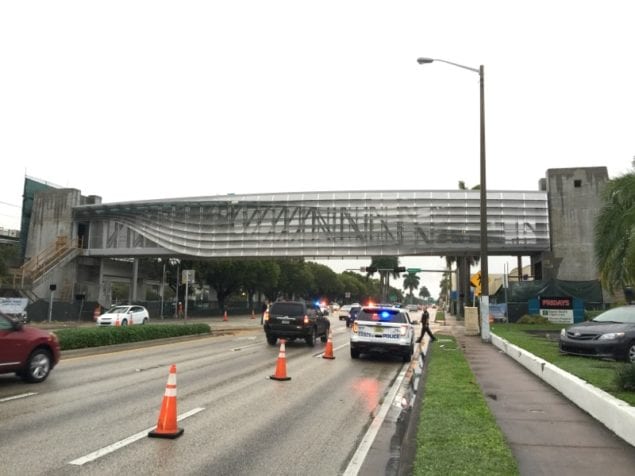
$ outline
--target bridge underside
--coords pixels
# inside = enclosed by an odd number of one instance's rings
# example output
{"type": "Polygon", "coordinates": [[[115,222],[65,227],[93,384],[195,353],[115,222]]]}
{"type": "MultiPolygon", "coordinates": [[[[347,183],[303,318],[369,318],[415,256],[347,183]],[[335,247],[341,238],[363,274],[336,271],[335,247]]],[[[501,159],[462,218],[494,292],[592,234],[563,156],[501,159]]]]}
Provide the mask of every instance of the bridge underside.
{"type": "MultiPolygon", "coordinates": [[[[249,195],[233,195],[78,206],[73,209],[74,220],[85,230],[85,254],[93,256],[127,257],[134,256],[181,256],[197,258],[244,257],[299,257],[316,258],[391,255],[399,256],[420,255],[478,255],[480,251],[480,191],[351,191],[249,195]]],[[[505,192],[491,191],[487,193],[488,231],[488,246],[490,255],[528,255],[550,250],[547,196],[545,192],[505,192]]]]}

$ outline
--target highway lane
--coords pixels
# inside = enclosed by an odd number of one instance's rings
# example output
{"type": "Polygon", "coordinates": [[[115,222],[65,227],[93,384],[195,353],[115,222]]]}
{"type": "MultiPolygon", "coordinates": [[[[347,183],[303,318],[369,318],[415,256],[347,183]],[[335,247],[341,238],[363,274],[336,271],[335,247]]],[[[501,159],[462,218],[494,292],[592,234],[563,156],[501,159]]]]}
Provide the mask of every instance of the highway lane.
{"type": "Polygon", "coordinates": [[[0,444],[3,450],[2,468],[12,474],[219,474],[290,474],[336,475],[343,472],[384,396],[402,367],[399,359],[370,358],[350,360],[347,327],[335,318],[331,318],[334,334],[334,360],[320,358],[325,345],[320,342],[313,349],[299,341],[286,344],[286,368],[291,381],[281,382],[268,379],[275,371],[279,347],[266,344],[262,331],[232,336],[213,337],[106,354],[64,359],[43,385],[26,385],[8,375],[0,377],[0,444]],[[176,440],[151,439],[143,436],[131,443],[92,461],[79,465],[84,457],[152,428],[156,423],[171,363],[176,364],[178,413],[198,412],[178,423],[186,432],[176,440]],[[29,392],[38,394],[5,401],[1,399],[29,392]]]}

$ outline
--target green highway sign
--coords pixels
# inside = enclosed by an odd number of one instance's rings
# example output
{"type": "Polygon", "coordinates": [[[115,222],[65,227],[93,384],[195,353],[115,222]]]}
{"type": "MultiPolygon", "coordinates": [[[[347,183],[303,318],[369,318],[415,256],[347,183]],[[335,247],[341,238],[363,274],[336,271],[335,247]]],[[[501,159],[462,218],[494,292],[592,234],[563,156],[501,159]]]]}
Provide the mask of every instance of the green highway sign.
{"type": "Polygon", "coordinates": [[[417,273],[422,271],[422,269],[420,268],[407,268],[406,271],[411,274],[417,273]]]}

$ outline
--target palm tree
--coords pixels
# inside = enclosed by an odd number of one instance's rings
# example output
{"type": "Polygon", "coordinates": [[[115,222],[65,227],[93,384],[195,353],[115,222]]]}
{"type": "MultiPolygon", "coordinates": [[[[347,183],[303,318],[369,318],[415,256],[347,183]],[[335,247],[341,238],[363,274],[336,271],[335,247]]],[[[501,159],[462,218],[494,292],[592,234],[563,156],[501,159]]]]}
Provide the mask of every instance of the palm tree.
{"type": "MultiPolygon", "coordinates": [[[[611,292],[625,288],[635,283],[635,171],[608,181],[602,195],[603,204],[595,224],[595,254],[602,285],[611,292]]],[[[635,170],[635,158],[633,164],[635,170]]]]}
{"type": "MultiPolygon", "coordinates": [[[[380,275],[380,287],[381,299],[384,303],[387,299],[388,291],[390,287],[390,276],[397,278],[399,277],[399,272],[394,271],[399,265],[399,258],[395,256],[373,256],[371,259],[371,267],[375,267],[380,270],[385,270],[383,271],[379,271],[380,275]],[[386,270],[394,270],[392,271],[384,271],[386,270]]],[[[371,275],[375,273],[367,273],[371,275]]]]}
{"type": "Polygon", "coordinates": [[[431,297],[431,295],[429,291],[426,286],[422,286],[419,292],[419,296],[424,299],[431,297]]]}
{"type": "Polygon", "coordinates": [[[420,283],[420,279],[418,275],[413,273],[409,273],[404,275],[403,285],[404,289],[409,290],[410,298],[410,302],[413,303],[413,291],[419,287],[420,283]]]}

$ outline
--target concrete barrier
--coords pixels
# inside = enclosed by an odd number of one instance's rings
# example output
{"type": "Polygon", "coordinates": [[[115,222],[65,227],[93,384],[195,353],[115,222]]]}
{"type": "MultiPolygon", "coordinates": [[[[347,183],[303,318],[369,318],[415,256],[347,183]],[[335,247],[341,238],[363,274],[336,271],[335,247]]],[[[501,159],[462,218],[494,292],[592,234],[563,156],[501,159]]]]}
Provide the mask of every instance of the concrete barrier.
{"type": "Polygon", "coordinates": [[[496,347],[560,392],[564,396],[603,424],[621,438],[635,447],[635,408],[627,403],[614,397],[606,392],[536,356],[496,335],[491,333],[491,342],[496,347]]]}

